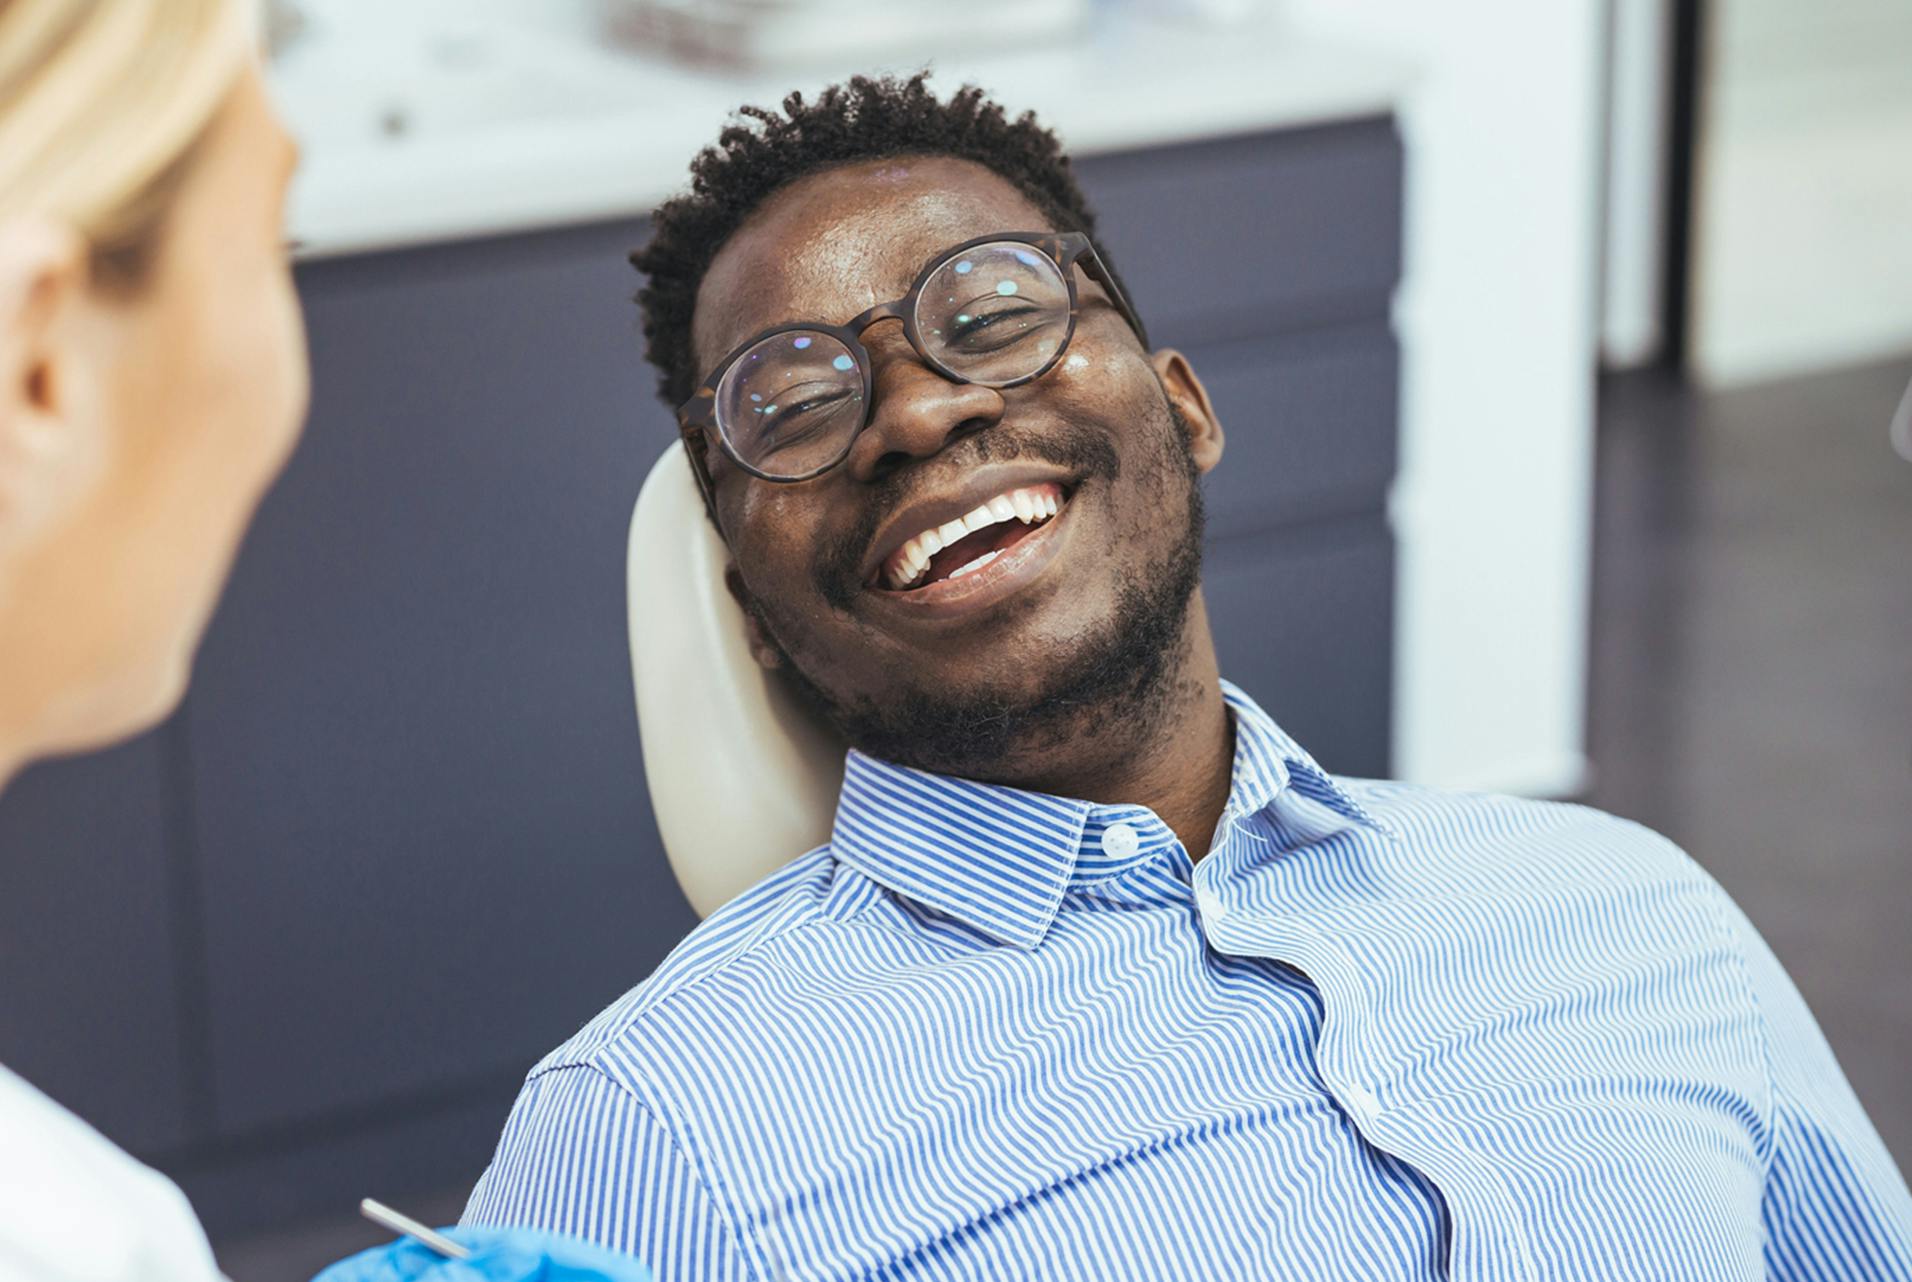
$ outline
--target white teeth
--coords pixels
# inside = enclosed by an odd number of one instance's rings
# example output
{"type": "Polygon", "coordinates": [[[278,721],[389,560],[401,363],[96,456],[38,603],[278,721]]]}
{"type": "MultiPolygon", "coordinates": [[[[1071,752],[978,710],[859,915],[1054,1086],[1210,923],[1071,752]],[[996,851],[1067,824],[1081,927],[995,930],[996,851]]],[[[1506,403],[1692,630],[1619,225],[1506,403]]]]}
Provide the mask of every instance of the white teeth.
{"type": "MultiPolygon", "coordinates": [[[[922,577],[932,557],[969,533],[1009,520],[1019,520],[1026,524],[1037,524],[1057,515],[1060,509],[1059,495],[1043,487],[1018,489],[992,498],[964,516],[920,533],[893,553],[885,568],[884,579],[892,589],[906,588],[922,577]]],[[[999,552],[992,552],[968,563],[947,577],[953,578],[975,571],[995,559],[999,552]]]]}
{"type": "Polygon", "coordinates": [[[886,576],[892,588],[906,587],[922,575],[928,564],[934,550],[926,546],[925,540],[919,539],[912,541],[899,551],[886,572],[886,576]]]}
{"type": "Polygon", "coordinates": [[[978,570],[986,566],[1002,554],[1000,549],[990,552],[967,563],[950,574],[949,579],[958,578],[978,570]]]}

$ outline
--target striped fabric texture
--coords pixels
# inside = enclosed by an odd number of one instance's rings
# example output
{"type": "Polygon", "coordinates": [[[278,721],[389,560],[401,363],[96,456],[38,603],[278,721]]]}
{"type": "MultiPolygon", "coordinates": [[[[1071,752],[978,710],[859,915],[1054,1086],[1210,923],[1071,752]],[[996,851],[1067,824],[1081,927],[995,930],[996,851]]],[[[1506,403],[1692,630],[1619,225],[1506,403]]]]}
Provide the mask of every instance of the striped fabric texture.
{"type": "Polygon", "coordinates": [[[1209,852],[1197,863],[1147,808],[1093,804],[904,769],[852,752],[832,838],[707,919],[657,971],[532,1070],[466,1222],[565,1230],[639,1255],[664,1279],[907,1278],[952,1279],[1912,1279],[1912,1198],[1795,989],[1753,928],[1706,873],[1651,831],[1581,807],[1332,778],[1240,691],[1226,686],[1237,735],[1232,793],[1209,852]]]}

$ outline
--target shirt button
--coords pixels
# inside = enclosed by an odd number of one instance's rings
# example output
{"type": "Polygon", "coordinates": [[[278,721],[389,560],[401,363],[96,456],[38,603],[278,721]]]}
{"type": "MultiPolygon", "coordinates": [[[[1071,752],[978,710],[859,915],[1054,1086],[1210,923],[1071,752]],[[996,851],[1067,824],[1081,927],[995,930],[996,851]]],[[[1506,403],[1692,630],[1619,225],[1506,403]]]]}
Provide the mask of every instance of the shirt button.
{"type": "Polygon", "coordinates": [[[1118,822],[1106,828],[1101,836],[1101,846],[1103,851],[1115,858],[1127,858],[1133,856],[1139,849],[1139,835],[1129,823],[1118,822]]]}
{"type": "Polygon", "coordinates": [[[1227,911],[1226,906],[1215,892],[1206,887],[1198,887],[1195,893],[1198,907],[1204,919],[1211,924],[1218,923],[1225,918],[1227,911]]]}
{"type": "Polygon", "coordinates": [[[1345,1092],[1347,1105],[1356,1118],[1365,1125],[1372,1125],[1382,1112],[1380,1100],[1374,1092],[1364,1085],[1357,1083],[1347,1087],[1345,1092]]]}

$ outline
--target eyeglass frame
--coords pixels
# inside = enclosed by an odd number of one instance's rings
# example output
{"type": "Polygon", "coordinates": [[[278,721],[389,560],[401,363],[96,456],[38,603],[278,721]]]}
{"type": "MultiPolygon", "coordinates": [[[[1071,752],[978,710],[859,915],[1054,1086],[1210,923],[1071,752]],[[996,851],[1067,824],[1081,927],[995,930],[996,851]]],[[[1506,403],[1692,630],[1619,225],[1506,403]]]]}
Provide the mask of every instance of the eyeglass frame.
{"type": "Polygon", "coordinates": [[[874,418],[873,357],[860,336],[881,319],[900,319],[908,343],[927,367],[956,385],[976,385],[1005,390],[1035,381],[1053,369],[1072,342],[1081,306],[1074,268],[1080,262],[1086,275],[1103,288],[1147,350],[1147,331],[1086,232],[1003,232],[976,237],[940,251],[928,259],[908,292],[901,298],[872,306],[841,326],[812,322],[790,322],[759,331],[731,350],[677,411],[681,437],[706,505],[714,511],[714,485],[695,437],[707,441],[712,435],[729,462],[748,474],[774,484],[796,484],[820,477],[842,465],[874,418]],[[1023,244],[1042,252],[1059,269],[1068,293],[1067,323],[1061,342],[1040,369],[1006,382],[979,381],[950,369],[928,351],[916,323],[916,304],[940,267],[967,250],[998,243],[1023,244]],[[774,476],[740,459],[717,420],[717,394],[732,366],[748,351],[776,335],[799,331],[824,335],[841,343],[856,359],[863,386],[863,419],[834,459],[799,476],[774,476]]]}

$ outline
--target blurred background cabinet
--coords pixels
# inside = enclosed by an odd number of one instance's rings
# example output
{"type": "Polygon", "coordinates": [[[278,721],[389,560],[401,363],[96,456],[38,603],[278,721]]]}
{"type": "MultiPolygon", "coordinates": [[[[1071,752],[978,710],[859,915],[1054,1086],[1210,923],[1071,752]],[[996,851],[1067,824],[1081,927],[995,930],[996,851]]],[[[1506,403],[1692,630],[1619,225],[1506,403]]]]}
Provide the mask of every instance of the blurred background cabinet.
{"type": "MultiPolygon", "coordinates": [[[[695,922],[664,862],[646,797],[628,670],[622,558],[628,513],[645,472],[674,434],[642,356],[626,253],[646,236],[641,221],[622,221],[309,263],[300,269],[317,389],[307,436],[244,549],[182,712],[158,733],[106,756],[36,768],[0,804],[0,846],[37,846],[35,857],[0,859],[0,1061],[12,1065],[182,1182],[215,1236],[476,1178],[527,1066],[654,966],[695,922]]],[[[1228,434],[1226,460],[1211,482],[1208,596],[1226,671],[1334,770],[1374,776],[1389,762],[1394,546],[1385,504],[1395,468],[1397,355],[1388,309],[1400,266],[1401,149],[1391,118],[1379,117],[1090,157],[1079,165],[1111,251],[1158,343],[1181,347],[1207,382],[1228,434]]]]}

